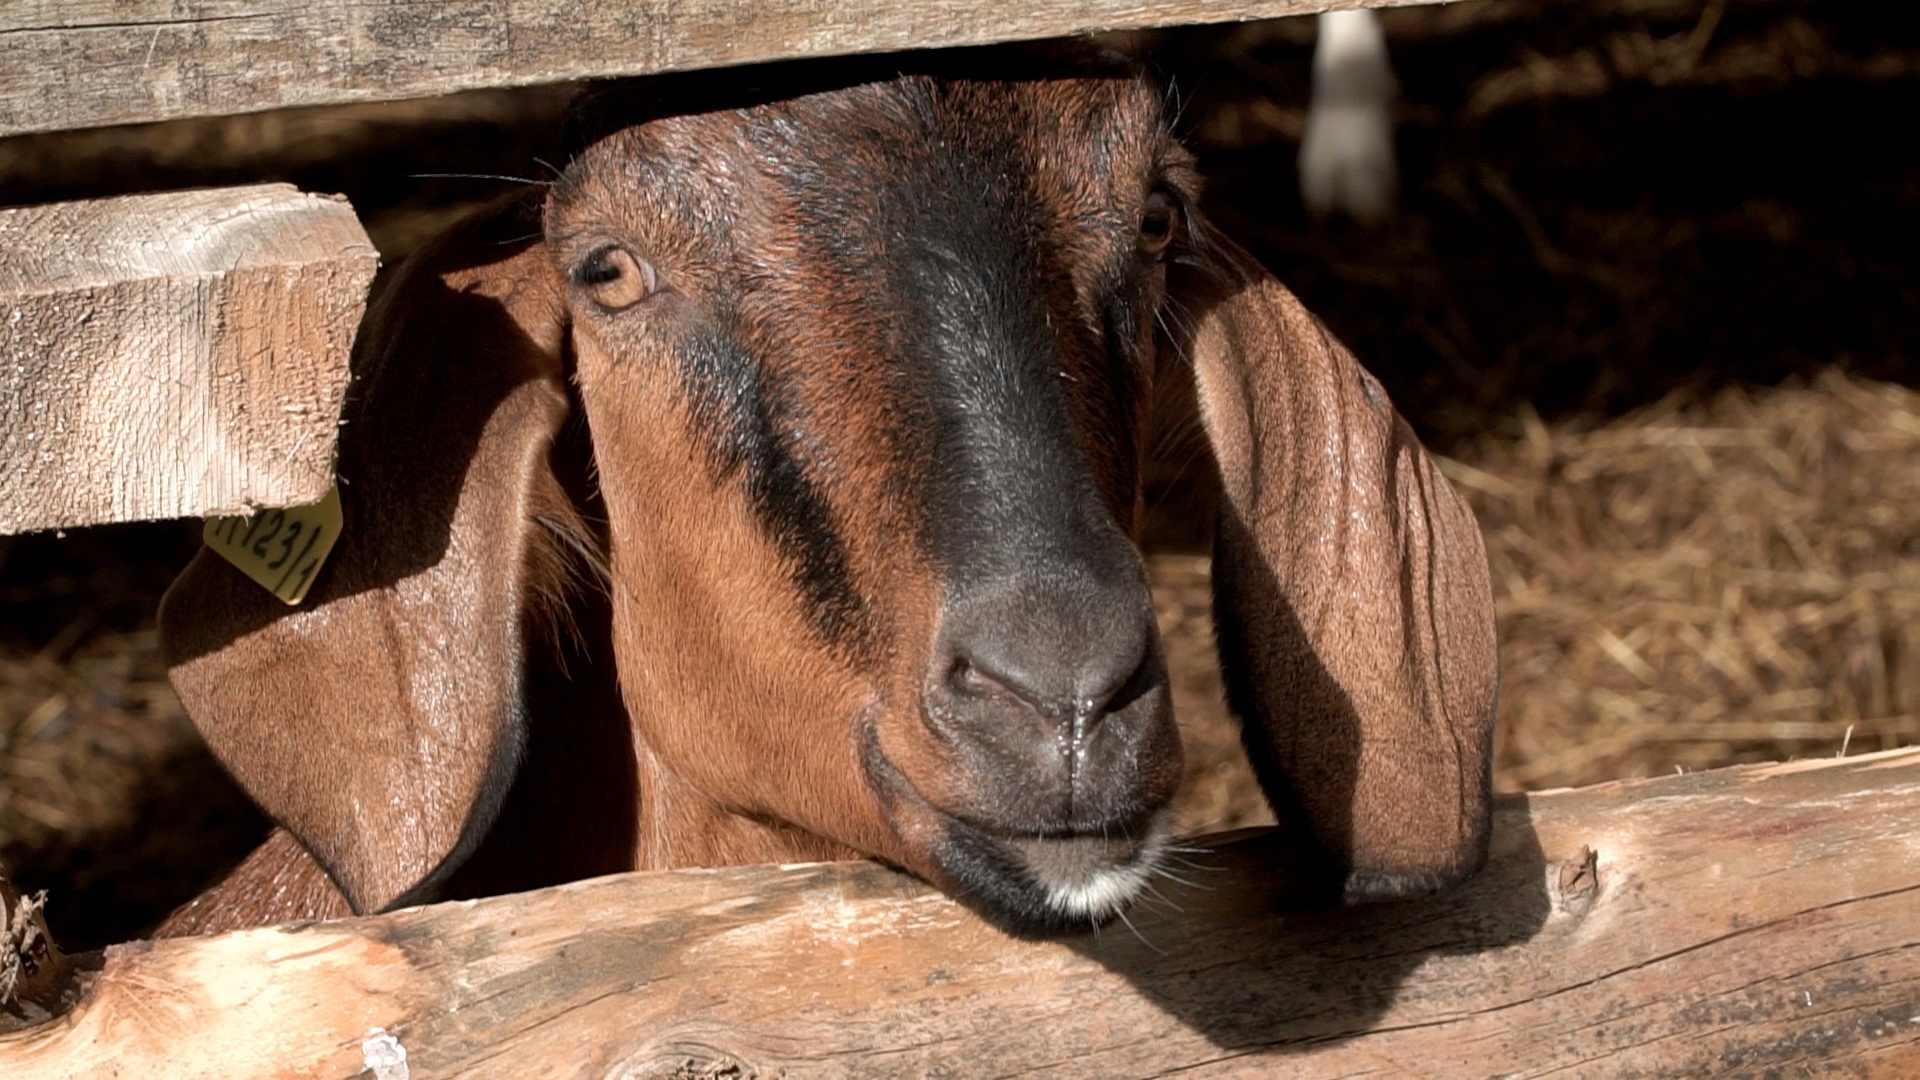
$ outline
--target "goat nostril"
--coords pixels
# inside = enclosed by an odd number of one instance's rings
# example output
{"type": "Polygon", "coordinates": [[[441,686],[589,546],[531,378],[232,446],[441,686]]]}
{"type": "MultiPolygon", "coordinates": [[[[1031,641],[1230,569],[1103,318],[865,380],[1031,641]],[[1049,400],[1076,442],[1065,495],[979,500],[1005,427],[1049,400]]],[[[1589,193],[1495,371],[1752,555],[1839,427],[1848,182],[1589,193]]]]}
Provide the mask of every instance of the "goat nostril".
{"type": "Polygon", "coordinates": [[[995,663],[1003,658],[990,649],[983,656],[970,651],[954,656],[945,669],[945,686],[953,695],[983,703],[999,702],[1001,707],[1016,706],[1064,727],[1077,741],[1099,726],[1107,716],[1121,712],[1153,692],[1163,672],[1157,648],[1147,641],[1130,667],[1123,667],[1124,661],[1113,663],[1105,679],[1093,672],[1103,665],[1082,660],[1061,670],[1045,652],[1020,654],[1027,662],[995,663]]]}
{"type": "Polygon", "coordinates": [[[1070,714],[1070,709],[1063,703],[1053,703],[1044,695],[1027,688],[1024,682],[1016,675],[991,672],[982,667],[978,661],[965,657],[955,659],[949,674],[949,685],[960,694],[977,699],[998,699],[1017,704],[1045,716],[1059,718],[1070,714]]]}
{"type": "Polygon", "coordinates": [[[988,696],[998,693],[1017,697],[1004,683],[984,673],[973,663],[965,658],[956,658],[949,672],[948,681],[955,689],[973,696],[988,696]]]}

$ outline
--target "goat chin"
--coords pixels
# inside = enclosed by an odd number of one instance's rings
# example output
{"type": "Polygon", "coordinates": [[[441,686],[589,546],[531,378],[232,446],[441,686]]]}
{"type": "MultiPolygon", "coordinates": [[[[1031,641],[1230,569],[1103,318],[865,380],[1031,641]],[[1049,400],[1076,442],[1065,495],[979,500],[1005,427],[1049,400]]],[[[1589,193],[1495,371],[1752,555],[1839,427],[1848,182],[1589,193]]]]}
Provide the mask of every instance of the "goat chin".
{"type": "Polygon", "coordinates": [[[1057,916],[1069,920],[1103,923],[1120,913],[1136,900],[1151,881],[1167,851],[1171,828],[1171,812],[1163,811],[1153,819],[1143,840],[1137,841],[1096,837],[1034,838],[1011,841],[1031,877],[1044,889],[1047,904],[1057,916]]]}

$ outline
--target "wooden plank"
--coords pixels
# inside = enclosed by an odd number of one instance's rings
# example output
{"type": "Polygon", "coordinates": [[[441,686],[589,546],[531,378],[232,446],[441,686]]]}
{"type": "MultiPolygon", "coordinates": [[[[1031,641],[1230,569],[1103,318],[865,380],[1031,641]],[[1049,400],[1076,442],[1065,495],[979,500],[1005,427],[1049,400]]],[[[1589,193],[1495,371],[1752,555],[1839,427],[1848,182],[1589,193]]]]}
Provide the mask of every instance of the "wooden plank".
{"type": "Polygon", "coordinates": [[[352,343],[378,259],[349,205],[280,184],[117,198],[0,210],[0,460],[0,534],[98,523],[240,512],[250,507],[298,505],[319,499],[331,484],[335,435],[352,343]]]}
{"type": "Polygon", "coordinates": [[[1337,7],[1388,6],[1444,0],[1036,0],[1015,4],[920,0],[453,0],[338,4],[288,0],[18,0],[0,6],[0,135],[303,106],[426,97],[462,90],[723,66],[787,58],[979,44],[1111,30],[1295,15],[1337,7]]]}
{"type": "Polygon", "coordinates": [[[1166,902],[1133,912],[1132,925],[1054,943],[1010,941],[935,892],[874,864],[852,863],[621,875],[528,894],[428,907],[375,917],[113,948],[72,1014],[0,1039],[0,1072],[15,1080],[76,1075],[431,1077],[1044,1075],[1118,1078],[1201,1068],[1209,1075],[1725,1075],[1920,1075],[1920,748],[1852,758],[1749,767],[1503,800],[1487,870],[1447,896],[1340,912],[1289,911],[1288,843],[1274,832],[1211,840],[1180,872],[1197,886],[1165,882],[1166,902]]]}

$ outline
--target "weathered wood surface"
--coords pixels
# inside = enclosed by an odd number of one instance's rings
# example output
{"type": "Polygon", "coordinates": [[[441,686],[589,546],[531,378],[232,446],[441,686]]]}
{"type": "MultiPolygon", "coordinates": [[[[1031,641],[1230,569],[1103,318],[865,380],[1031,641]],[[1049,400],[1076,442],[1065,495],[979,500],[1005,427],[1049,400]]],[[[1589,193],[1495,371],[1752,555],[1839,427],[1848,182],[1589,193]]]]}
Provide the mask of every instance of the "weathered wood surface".
{"type": "Polygon", "coordinates": [[[238,512],[252,506],[293,506],[320,498],[330,485],[335,436],[351,344],[379,258],[349,205],[338,199],[302,193],[285,184],[107,199],[0,210],[0,461],[0,534],[99,523],[238,512]]]}
{"type": "Polygon", "coordinates": [[[968,0],[610,0],[413,0],[403,3],[319,3],[297,0],[16,0],[0,5],[0,135],[314,105],[435,96],[460,90],[713,67],[785,58],[991,43],[1098,31],[1293,15],[1336,7],[1389,6],[1445,0],[1029,0],[1019,3],[979,3],[968,0]]]}
{"type": "Polygon", "coordinates": [[[622,875],[524,895],[408,910],[379,917],[114,948],[75,1013],[0,1040],[0,1073],[9,1077],[124,1076],[450,1076],[1152,1076],[1192,1068],[1210,1075],[1807,1075],[1920,1076],[1920,748],[1852,758],[1744,768],[1506,799],[1499,810],[1491,865],[1473,882],[1443,897],[1344,912],[1288,913],[1287,846],[1277,834],[1215,840],[1181,872],[1201,887],[1162,883],[1170,902],[1132,913],[1133,925],[1057,943],[1010,941],[936,893],[875,865],[858,863],[622,875]]]}

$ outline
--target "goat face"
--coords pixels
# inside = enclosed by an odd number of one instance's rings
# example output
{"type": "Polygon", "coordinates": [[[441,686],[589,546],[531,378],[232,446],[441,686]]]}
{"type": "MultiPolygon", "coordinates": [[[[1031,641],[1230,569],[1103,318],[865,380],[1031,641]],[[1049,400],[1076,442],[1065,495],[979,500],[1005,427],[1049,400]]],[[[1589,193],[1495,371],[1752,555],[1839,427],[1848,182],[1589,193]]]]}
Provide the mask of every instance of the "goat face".
{"type": "Polygon", "coordinates": [[[346,531],[297,612],[204,552],[168,593],[160,623],[172,680],[210,746],[286,830],[167,931],[187,932],[542,883],[604,870],[871,855],[911,869],[1016,931],[1095,925],[1136,896],[1161,852],[1181,754],[1136,548],[1148,404],[1158,381],[1191,388],[1224,486],[1213,573],[1224,674],[1268,798],[1327,853],[1331,885],[1357,897],[1419,891],[1468,873],[1484,853],[1494,674],[1491,599],[1477,529],[1376,384],[1260,266],[1194,216],[1191,165],[1165,128],[1159,95],[1133,76],[984,80],[907,76],[615,127],[576,159],[542,205],[523,199],[469,222],[409,259],[372,306],[359,338],[339,465],[346,531]],[[610,605],[574,589],[565,670],[530,614],[566,584],[567,550],[601,569],[610,605]],[[586,847],[601,855],[526,871],[529,858],[586,847]]]}
{"type": "Polygon", "coordinates": [[[905,865],[1021,926],[1105,919],[1145,881],[1181,767],[1142,563],[1133,545],[1155,313],[1165,293],[1165,253],[1191,184],[1185,157],[1161,125],[1159,97],[1136,81],[945,82],[910,77],[753,108],[657,120],[601,140],[571,167],[547,206],[545,233],[568,287],[579,387],[594,438],[609,519],[620,674],[644,746],[661,767],[734,813],[770,818],[905,865]]]}

